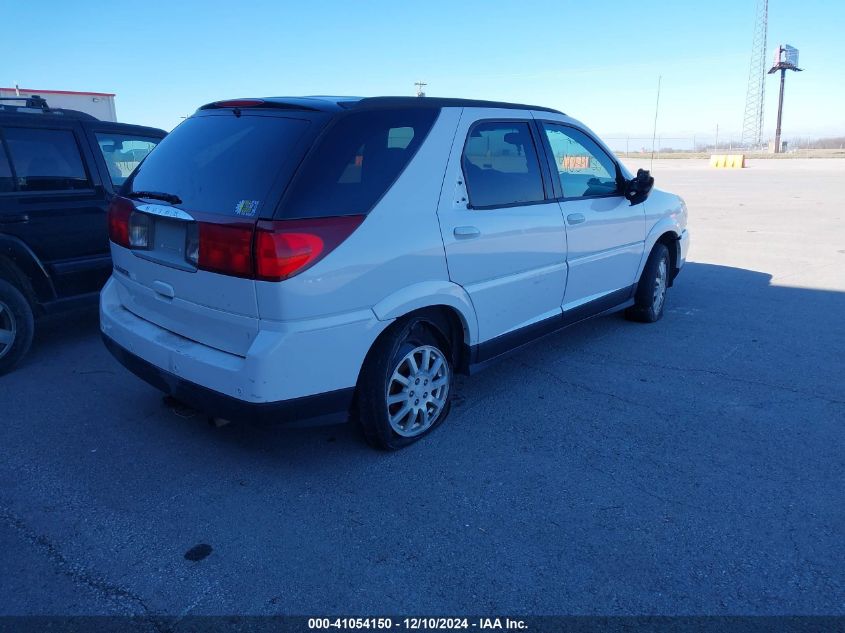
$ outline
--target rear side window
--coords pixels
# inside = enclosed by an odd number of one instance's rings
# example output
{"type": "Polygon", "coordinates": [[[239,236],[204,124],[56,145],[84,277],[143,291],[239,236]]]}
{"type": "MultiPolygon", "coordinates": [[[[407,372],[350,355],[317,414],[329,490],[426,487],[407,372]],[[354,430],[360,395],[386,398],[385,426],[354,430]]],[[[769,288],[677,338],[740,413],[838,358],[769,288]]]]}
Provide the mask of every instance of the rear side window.
{"type": "Polygon", "coordinates": [[[9,151],[15,178],[16,190],[27,192],[87,189],[91,187],[73,131],[65,130],[30,128],[3,128],[3,135],[9,151]]]}
{"type": "Polygon", "coordinates": [[[126,134],[97,132],[95,136],[109,172],[110,179],[115,186],[121,186],[131,173],[158,143],[159,139],[126,134]]]}
{"type": "Polygon", "coordinates": [[[298,162],[298,143],[309,125],[308,120],[243,113],[239,116],[227,111],[222,114],[198,116],[187,119],[164,138],[128,180],[123,188],[126,194],[136,191],[156,192],[176,195],[182,200],[176,206],[189,211],[198,211],[231,216],[257,217],[265,204],[273,186],[284,171],[291,171],[298,162]]]}
{"type": "Polygon", "coordinates": [[[475,207],[493,207],[535,202],[544,200],[544,192],[537,154],[528,123],[524,122],[482,122],[472,128],[466,141],[462,162],[471,205],[475,207]]]}
{"type": "Polygon", "coordinates": [[[285,218],[303,218],[363,214],[370,210],[393,183],[412,158],[426,137],[440,111],[433,108],[409,108],[393,110],[375,110],[350,113],[337,120],[319,141],[294,181],[285,202],[283,213],[285,218]]]}

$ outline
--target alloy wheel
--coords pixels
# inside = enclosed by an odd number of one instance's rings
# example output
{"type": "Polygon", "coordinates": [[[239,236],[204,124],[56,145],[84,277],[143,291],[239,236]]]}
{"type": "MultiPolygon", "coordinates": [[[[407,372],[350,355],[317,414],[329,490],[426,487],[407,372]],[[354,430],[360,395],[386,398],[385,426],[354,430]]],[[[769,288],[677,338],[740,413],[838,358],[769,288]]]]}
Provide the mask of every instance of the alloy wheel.
{"type": "Polygon", "coordinates": [[[652,306],[655,314],[659,313],[665,300],[667,286],[668,272],[668,268],[666,259],[662,258],[659,263],[656,274],[652,306]]]}
{"type": "Polygon", "coordinates": [[[389,421],[392,429],[399,435],[405,437],[414,437],[428,430],[438,419],[442,413],[446,404],[451,380],[451,369],[442,352],[433,346],[423,345],[411,350],[404,356],[395,368],[388,382],[386,400],[389,421]]]}

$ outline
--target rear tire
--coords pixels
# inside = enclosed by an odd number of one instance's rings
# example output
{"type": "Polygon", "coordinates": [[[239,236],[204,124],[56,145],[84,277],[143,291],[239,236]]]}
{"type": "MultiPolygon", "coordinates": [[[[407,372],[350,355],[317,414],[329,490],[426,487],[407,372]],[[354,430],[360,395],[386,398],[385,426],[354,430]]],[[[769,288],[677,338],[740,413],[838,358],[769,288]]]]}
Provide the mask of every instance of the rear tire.
{"type": "Polygon", "coordinates": [[[652,323],[661,319],[664,313],[670,273],[670,260],[668,248],[663,243],[657,243],[649,256],[638,284],[635,296],[635,305],[625,310],[625,317],[630,320],[647,323],[652,323]]]}
{"type": "Polygon", "coordinates": [[[18,289],[7,281],[0,280],[0,375],[7,373],[25,356],[31,345],[34,333],[34,317],[32,309],[28,301],[18,289]]]}
{"type": "Polygon", "coordinates": [[[368,355],[359,379],[357,393],[358,401],[357,414],[366,439],[374,447],[389,450],[396,450],[412,444],[438,427],[448,415],[450,409],[454,373],[447,344],[435,328],[418,316],[396,323],[379,338],[368,355]]]}

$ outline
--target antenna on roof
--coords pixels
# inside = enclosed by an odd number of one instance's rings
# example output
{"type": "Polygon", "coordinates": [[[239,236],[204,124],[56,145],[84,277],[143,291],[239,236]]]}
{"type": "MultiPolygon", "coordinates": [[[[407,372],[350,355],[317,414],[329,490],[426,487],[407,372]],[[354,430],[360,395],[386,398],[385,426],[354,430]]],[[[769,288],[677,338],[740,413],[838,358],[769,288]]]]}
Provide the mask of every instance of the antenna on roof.
{"type": "Polygon", "coordinates": [[[424,91],[423,90],[424,87],[427,86],[427,83],[422,81],[418,81],[414,84],[416,88],[416,96],[419,97],[424,97],[426,96],[424,91]]]}

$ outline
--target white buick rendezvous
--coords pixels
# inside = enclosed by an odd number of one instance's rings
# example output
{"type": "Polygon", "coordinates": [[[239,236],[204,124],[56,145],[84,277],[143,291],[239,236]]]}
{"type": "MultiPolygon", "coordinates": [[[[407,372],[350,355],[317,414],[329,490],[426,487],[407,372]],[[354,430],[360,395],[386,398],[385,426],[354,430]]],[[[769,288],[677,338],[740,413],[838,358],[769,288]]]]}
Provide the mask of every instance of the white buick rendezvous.
{"type": "Polygon", "coordinates": [[[284,421],[357,419],[372,444],[393,450],[413,442],[439,425],[448,415],[455,372],[469,372],[527,342],[593,316],[623,309],[630,319],[651,323],[662,318],[667,292],[684,263],[689,245],[686,206],[679,196],[652,189],[653,179],[642,169],[633,177],[588,127],[557,111],[541,107],[457,99],[382,97],[365,99],[310,97],[229,100],[205,105],[168,135],[131,176],[108,212],[114,271],[101,296],[101,328],[107,346],[126,367],[162,391],[217,418],[284,421]]]}

